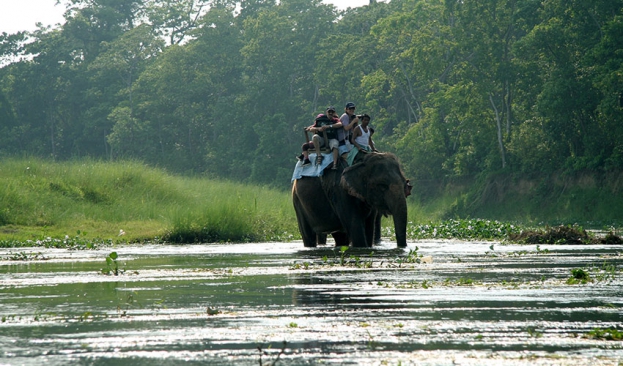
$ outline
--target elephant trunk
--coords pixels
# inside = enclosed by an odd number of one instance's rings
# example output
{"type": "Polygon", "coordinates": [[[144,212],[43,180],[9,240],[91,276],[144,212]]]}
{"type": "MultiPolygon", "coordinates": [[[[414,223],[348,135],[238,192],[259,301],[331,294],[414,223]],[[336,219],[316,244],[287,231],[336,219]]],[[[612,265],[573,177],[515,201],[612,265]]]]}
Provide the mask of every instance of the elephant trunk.
{"type": "Polygon", "coordinates": [[[390,207],[391,214],[393,218],[396,238],[397,244],[398,247],[403,248],[407,246],[406,239],[407,215],[407,204],[404,195],[399,199],[395,200],[394,203],[390,207]]]}

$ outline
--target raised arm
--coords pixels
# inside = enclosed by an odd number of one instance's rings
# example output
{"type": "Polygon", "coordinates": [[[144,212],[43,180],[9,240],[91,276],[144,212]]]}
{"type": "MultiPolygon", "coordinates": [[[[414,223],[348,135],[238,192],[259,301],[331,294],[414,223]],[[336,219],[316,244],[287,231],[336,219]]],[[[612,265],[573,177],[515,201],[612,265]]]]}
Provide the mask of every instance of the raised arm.
{"type": "Polygon", "coordinates": [[[357,126],[359,121],[358,117],[355,114],[355,118],[346,125],[344,125],[344,130],[348,131],[354,128],[354,126],[357,126]]]}

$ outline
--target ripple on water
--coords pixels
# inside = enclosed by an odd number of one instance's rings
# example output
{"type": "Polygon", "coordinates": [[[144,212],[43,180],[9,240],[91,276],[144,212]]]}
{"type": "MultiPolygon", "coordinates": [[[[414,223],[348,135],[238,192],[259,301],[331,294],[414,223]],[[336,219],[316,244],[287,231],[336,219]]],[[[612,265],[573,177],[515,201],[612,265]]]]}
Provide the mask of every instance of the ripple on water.
{"type": "MultiPolygon", "coordinates": [[[[177,246],[160,245],[116,247],[121,276],[101,274],[110,247],[94,251],[37,250],[46,260],[29,263],[0,262],[0,297],[2,324],[0,335],[0,363],[34,365],[75,363],[153,365],[188,363],[219,365],[257,365],[262,348],[264,363],[279,358],[279,365],[379,365],[383,364],[430,365],[615,365],[623,358],[622,343],[582,337],[595,328],[619,327],[623,303],[621,246],[540,246],[540,253],[535,247],[459,241],[424,241],[410,244],[408,250],[397,250],[390,242],[372,250],[349,250],[343,258],[333,247],[303,248],[301,243],[271,243],[177,246]],[[566,285],[572,268],[585,268],[596,281],[581,285],[566,285]],[[431,257],[432,263],[422,264],[406,262],[409,252],[417,248],[418,253],[431,257]],[[604,270],[604,260],[611,266],[604,270]]],[[[2,249],[0,258],[6,258],[10,251],[2,249]]]]}

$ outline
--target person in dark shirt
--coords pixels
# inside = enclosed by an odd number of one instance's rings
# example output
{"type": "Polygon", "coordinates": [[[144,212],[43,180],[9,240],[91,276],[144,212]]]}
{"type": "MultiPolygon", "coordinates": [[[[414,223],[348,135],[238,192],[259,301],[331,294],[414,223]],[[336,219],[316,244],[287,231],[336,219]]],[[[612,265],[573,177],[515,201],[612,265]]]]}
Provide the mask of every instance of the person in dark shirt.
{"type": "MultiPolygon", "coordinates": [[[[335,108],[331,106],[332,107],[327,108],[326,113],[318,115],[313,125],[307,128],[307,130],[314,133],[311,144],[315,149],[317,153],[316,164],[318,165],[322,163],[323,157],[320,151],[321,147],[328,146],[332,152],[334,160],[332,168],[333,170],[337,169],[338,159],[338,150],[339,146],[337,130],[343,126],[336,114],[335,108]],[[324,133],[326,131],[328,141],[324,141],[324,133]]],[[[304,144],[303,149],[305,154],[305,146],[304,144]]],[[[307,148],[312,147],[308,144],[307,148]]],[[[306,165],[304,160],[303,165],[306,165]]]]}

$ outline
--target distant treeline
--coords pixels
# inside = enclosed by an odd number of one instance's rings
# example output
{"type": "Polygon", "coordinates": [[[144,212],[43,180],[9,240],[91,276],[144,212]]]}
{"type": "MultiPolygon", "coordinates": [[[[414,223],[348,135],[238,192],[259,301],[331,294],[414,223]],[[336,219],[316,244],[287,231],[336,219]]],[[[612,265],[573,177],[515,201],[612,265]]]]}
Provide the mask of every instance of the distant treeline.
{"type": "Polygon", "coordinates": [[[0,36],[0,156],[31,155],[59,160],[83,157],[114,160],[131,158],[178,173],[197,174],[288,188],[293,165],[303,139],[303,127],[311,124],[313,116],[333,104],[341,111],[347,101],[357,103],[357,112],[371,114],[377,148],[397,153],[412,181],[435,181],[504,173],[540,177],[553,170],[566,173],[605,172],[623,170],[623,0],[490,0],[486,1],[394,0],[342,11],[316,0],[59,0],[67,9],[63,26],[0,36]]]}

